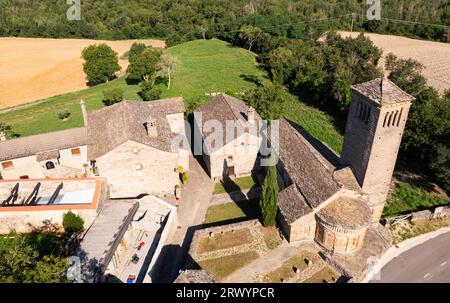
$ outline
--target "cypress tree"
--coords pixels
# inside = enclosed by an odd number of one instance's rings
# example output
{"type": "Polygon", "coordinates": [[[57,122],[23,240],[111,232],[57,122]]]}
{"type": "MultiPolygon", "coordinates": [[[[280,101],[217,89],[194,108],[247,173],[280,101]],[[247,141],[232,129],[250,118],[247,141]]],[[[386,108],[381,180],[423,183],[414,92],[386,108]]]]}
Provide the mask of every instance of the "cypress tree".
{"type": "Polygon", "coordinates": [[[278,195],[279,189],[276,168],[274,164],[268,168],[268,171],[266,177],[263,183],[260,201],[260,206],[262,215],[263,223],[265,227],[275,226],[276,222],[277,209],[278,195]]]}

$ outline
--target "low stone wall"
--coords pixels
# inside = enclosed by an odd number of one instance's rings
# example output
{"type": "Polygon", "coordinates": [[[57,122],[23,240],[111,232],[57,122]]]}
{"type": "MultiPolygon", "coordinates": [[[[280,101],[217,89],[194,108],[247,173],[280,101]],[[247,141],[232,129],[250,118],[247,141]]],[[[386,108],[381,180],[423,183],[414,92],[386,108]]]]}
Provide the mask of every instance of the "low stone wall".
{"type": "Polygon", "coordinates": [[[190,256],[197,261],[223,257],[253,250],[264,251],[267,249],[264,244],[263,235],[254,230],[261,225],[257,219],[247,221],[214,227],[198,230],[194,234],[189,251],[190,256]],[[246,229],[245,228],[249,229],[254,240],[250,243],[234,247],[198,254],[198,245],[200,240],[204,237],[210,237],[215,235],[213,234],[218,234],[234,230],[246,229]]]}
{"type": "MultiPolygon", "coordinates": [[[[65,210],[57,210],[35,211],[0,212],[0,234],[8,234],[12,229],[20,233],[28,233],[38,229],[62,229],[63,216],[69,209],[65,210]]],[[[87,209],[85,210],[73,210],[73,212],[83,218],[85,228],[89,227],[93,222],[97,215],[96,209],[87,209]]]]}
{"type": "Polygon", "coordinates": [[[432,210],[428,210],[420,211],[412,213],[411,220],[411,222],[424,221],[429,221],[439,219],[443,219],[450,218],[450,206],[446,206],[442,207],[438,207],[432,210]]]}

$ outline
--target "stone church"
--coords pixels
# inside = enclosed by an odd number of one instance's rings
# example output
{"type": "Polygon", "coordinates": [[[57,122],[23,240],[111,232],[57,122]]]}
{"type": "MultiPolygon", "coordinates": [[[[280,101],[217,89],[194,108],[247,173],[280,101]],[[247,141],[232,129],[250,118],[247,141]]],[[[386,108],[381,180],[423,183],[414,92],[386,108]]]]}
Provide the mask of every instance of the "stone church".
{"type": "Polygon", "coordinates": [[[352,99],[349,110],[342,154],[340,158],[322,143],[313,138],[297,125],[284,119],[280,121],[279,132],[279,161],[277,165],[280,189],[278,218],[283,231],[289,241],[313,240],[329,252],[341,254],[351,254],[356,252],[362,247],[367,230],[380,220],[389,188],[409,110],[414,98],[403,91],[388,79],[384,77],[364,83],[352,86],[352,99]]]}

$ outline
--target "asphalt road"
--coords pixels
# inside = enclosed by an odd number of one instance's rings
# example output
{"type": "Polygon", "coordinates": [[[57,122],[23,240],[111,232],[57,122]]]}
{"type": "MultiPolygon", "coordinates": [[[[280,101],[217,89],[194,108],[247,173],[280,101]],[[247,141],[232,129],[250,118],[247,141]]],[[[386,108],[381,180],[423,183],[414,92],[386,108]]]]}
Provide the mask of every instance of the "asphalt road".
{"type": "Polygon", "coordinates": [[[381,273],[376,275],[370,283],[450,283],[450,233],[446,233],[413,248],[405,252],[392,260],[382,268],[381,273]]]}

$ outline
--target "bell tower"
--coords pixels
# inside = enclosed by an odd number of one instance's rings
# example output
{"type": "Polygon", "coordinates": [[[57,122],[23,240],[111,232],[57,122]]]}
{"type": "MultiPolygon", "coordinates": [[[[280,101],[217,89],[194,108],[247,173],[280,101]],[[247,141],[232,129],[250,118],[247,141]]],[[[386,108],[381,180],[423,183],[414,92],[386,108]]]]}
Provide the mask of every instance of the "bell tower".
{"type": "Polygon", "coordinates": [[[415,98],[406,93],[384,76],[384,77],[360,84],[352,86],[352,98],[348,115],[341,161],[345,165],[350,165],[362,190],[369,195],[369,206],[372,212],[372,222],[378,222],[381,218],[391,181],[410,107],[415,98]]]}

